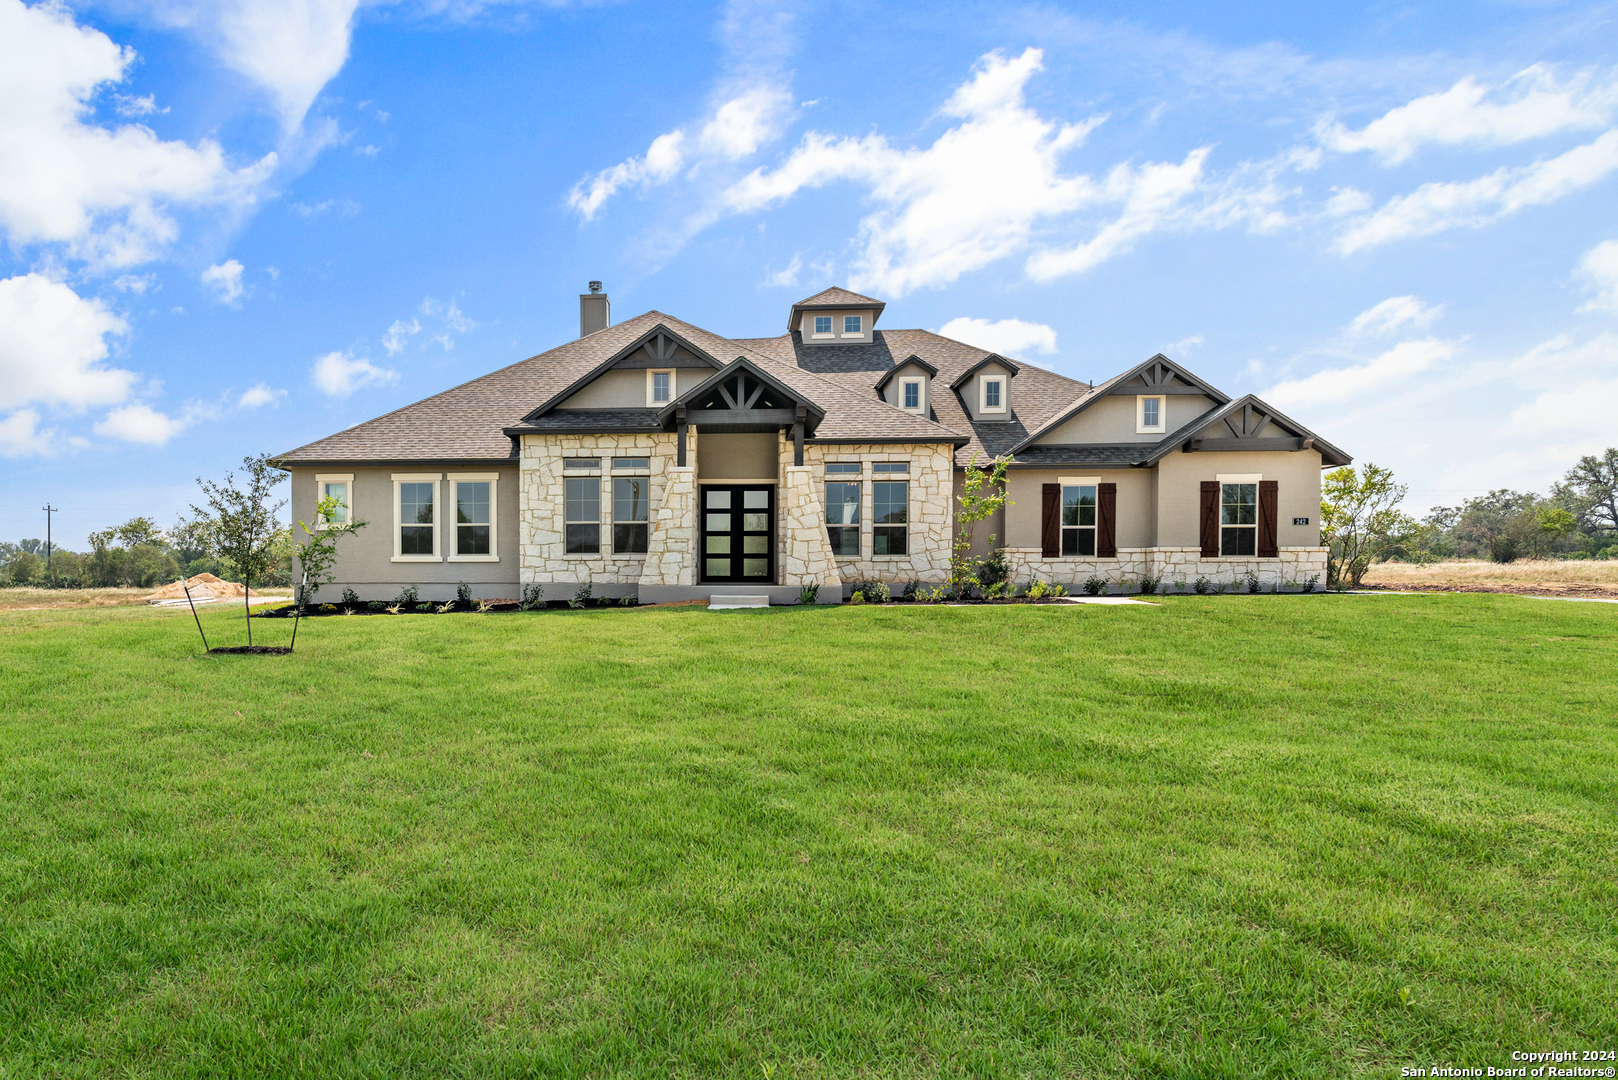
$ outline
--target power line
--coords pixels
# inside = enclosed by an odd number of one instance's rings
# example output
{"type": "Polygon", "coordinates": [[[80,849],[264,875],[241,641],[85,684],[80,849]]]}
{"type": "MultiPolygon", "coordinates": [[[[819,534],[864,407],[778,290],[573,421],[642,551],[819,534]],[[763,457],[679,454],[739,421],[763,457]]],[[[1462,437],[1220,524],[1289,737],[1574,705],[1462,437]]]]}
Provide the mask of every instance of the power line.
{"type": "Polygon", "coordinates": [[[47,514],[47,540],[46,544],[47,566],[47,582],[53,582],[53,576],[51,572],[51,558],[52,544],[51,540],[52,530],[52,515],[59,510],[48,503],[42,508],[47,514]]]}

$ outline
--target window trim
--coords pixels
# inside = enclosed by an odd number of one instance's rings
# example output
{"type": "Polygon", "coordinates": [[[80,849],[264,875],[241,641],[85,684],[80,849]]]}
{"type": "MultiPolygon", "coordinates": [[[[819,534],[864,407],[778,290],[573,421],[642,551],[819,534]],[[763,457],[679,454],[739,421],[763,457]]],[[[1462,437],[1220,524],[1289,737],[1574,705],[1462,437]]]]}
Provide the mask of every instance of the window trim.
{"type": "Polygon", "coordinates": [[[605,557],[604,547],[610,548],[610,543],[604,544],[602,540],[602,528],[610,529],[611,521],[610,486],[605,482],[609,475],[604,471],[582,471],[563,478],[561,505],[562,529],[562,559],[601,559],[605,557]],[[592,480],[597,484],[597,518],[593,521],[571,521],[567,515],[567,482],[574,480],[592,480]],[[592,552],[567,552],[567,529],[570,524],[594,524],[598,527],[596,551],[592,552]]]}
{"type": "Polygon", "coordinates": [[[1218,524],[1220,542],[1219,547],[1221,559],[1258,559],[1257,550],[1258,509],[1257,504],[1258,495],[1257,487],[1263,480],[1263,474],[1216,474],[1215,480],[1220,486],[1218,510],[1220,520],[1218,524]],[[1255,487],[1254,522],[1251,526],[1239,525],[1226,526],[1223,522],[1223,486],[1233,484],[1253,485],[1255,487]],[[1236,528],[1251,529],[1254,543],[1254,555],[1226,554],[1224,548],[1224,532],[1225,528],[1236,528]]]}
{"type": "Polygon", "coordinates": [[[913,557],[909,546],[909,500],[911,479],[907,474],[904,480],[878,480],[873,477],[870,485],[871,505],[869,517],[871,524],[871,559],[909,559],[913,557]],[[878,483],[895,484],[903,484],[906,490],[905,509],[905,521],[901,526],[878,522],[875,503],[876,487],[878,483]],[[875,533],[878,528],[887,529],[903,529],[905,549],[904,553],[880,553],[876,552],[875,533]]]}
{"type": "Polygon", "coordinates": [[[1002,375],[987,375],[978,377],[979,393],[979,414],[1002,414],[1007,412],[1007,396],[1006,377],[1002,375]],[[1000,387],[999,393],[1000,405],[991,407],[987,404],[988,394],[988,387],[992,383],[997,383],[1000,387]]]}
{"type": "Polygon", "coordinates": [[[905,377],[900,379],[900,388],[899,407],[904,411],[912,413],[924,413],[926,408],[925,379],[920,377],[905,377]],[[904,404],[905,398],[905,390],[910,386],[915,386],[917,390],[917,405],[913,407],[904,404]]]}
{"type": "Polygon", "coordinates": [[[811,336],[815,338],[836,338],[834,329],[835,325],[834,317],[829,315],[817,315],[809,313],[805,316],[809,321],[809,325],[811,329],[811,336]],[[827,318],[828,326],[825,332],[820,331],[815,320],[819,318],[827,318]]]}
{"type": "Polygon", "coordinates": [[[1093,533],[1096,538],[1091,547],[1099,549],[1099,527],[1100,519],[1099,490],[1102,479],[1098,476],[1058,476],[1057,482],[1060,489],[1064,489],[1058,498],[1058,558],[1095,559],[1101,557],[1094,552],[1090,555],[1075,554],[1070,556],[1061,554],[1062,546],[1062,533],[1069,529],[1087,529],[1093,533]],[[1067,487],[1092,487],[1096,489],[1096,520],[1093,526],[1067,526],[1061,520],[1061,513],[1064,505],[1065,491],[1067,487]]]}
{"type": "MultiPolygon", "coordinates": [[[[316,474],[316,507],[324,496],[323,491],[325,483],[346,483],[347,498],[345,505],[347,513],[346,523],[351,523],[355,520],[354,501],[354,474],[316,474]]],[[[331,527],[331,523],[315,513],[314,529],[320,531],[331,527]]]]}
{"type": "Polygon", "coordinates": [[[677,396],[677,368],[648,368],[647,372],[646,397],[647,407],[660,407],[674,401],[677,396]],[[669,398],[665,401],[657,401],[655,397],[655,378],[656,374],[667,374],[669,378],[669,398]]]}
{"type": "MultiPolygon", "coordinates": [[[[458,546],[458,542],[448,545],[451,550],[445,561],[450,562],[464,562],[495,563],[500,561],[498,550],[498,487],[499,473],[495,472],[480,473],[448,473],[447,479],[451,508],[455,505],[457,494],[456,485],[461,482],[486,482],[490,483],[489,502],[490,553],[486,555],[460,555],[453,552],[458,546]]],[[[454,522],[451,527],[458,533],[459,522],[454,522]]]]}
{"type": "Polygon", "coordinates": [[[1136,433],[1144,434],[1149,433],[1166,433],[1166,395],[1136,395],[1136,433]],[[1158,402],[1158,425],[1150,426],[1145,423],[1145,403],[1149,400],[1154,400],[1158,402]]]}
{"type": "Polygon", "coordinates": [[[842,315],[843,323],[843,327],[840,336],[847,337],[859,337],[863,338],[865,334],[863,318],[863,314],[847,315],[842,315]],[[851,331],[848,327],[848,323],[850,319],[855,320],[857,324],[858,328],[851,331]]]}
{"type": "Polygon", "coordinates": [[[439,490],[443,474],[438,472],[428,473],[391,473],[393,492],[393,553],[391,561],[397,563],[426,563],[443,561],[441,536],[442,512],[442,501],[439,490]],[[434,518],[433,523],[433,555],[402,555],[402,485],[406,483],[431,483],[433,487],[434,518]]]}
{"type": "Polygon", "coordinates": [[[612,531],[618,523],[616,512],[616,488],[618,479],[644,481],[646,485],[646,519],[637,521],[632,519],[624,524],[644,524],[647,529],[648,549],[653,519],[651,503],[652,487],[650,469],[629,469],[624,470],[614,470],[607,485],[608,497],[603,498],[602,514],[606,519],[602,524],[607,530],[607,543],[598,547],[604,546],[610,548],[610,557],[631,560],[645,560],[650,552],[620,552],[617,547],[615,535],[612,531]]]}
{"type": "Polygon", "coordinates": [[[822,495],[827,511],[831,505],[827,488],[833,484],[851,484],[857,488],[857,500],[854,511],[856,520],[852,525],[824,523],[830,543],[830,529],[853,529],[856,537],[855,550],[852,554],[833,552],[833,560],[854,561],[864,556],[867,523],[866,502],[867,495],[863,470],[858,473],[828,473],[823,476],[822,495]]]}

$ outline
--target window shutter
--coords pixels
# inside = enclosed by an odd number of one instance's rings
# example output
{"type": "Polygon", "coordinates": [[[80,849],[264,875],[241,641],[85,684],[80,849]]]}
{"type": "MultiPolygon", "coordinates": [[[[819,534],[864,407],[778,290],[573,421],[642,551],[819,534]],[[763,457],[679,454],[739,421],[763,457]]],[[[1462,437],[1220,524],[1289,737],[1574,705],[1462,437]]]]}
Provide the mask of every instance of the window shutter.
{"type": "Polygon", "coordinates": [[[1219,512],[1220,484],[1216,481],[1201,481],[1200,528],[1201,558],[1217,558],[1220,553],[1219,512]]]}
{"type": "Polygon", "coordinates": [[[1060,518],[1061,489],[1060,484],[1042,484],[1042,558],[1056,558],[1060,556],[1061,545],[1060,518]]]}
{"type": "Polygon", "coordinates": [[[1117,558],[1115,518],[1116,500],[1116,483],[1100,483],[1098,487],[1098,502],[1097,557],[1102,558],[1117,558]]]}
{"type": "Polygon", "coordinates": [[[1279,558],[1278,535],[1278,481],[1265,481],[1258,483],[1258,519],[1256,548],[1258,558],[1279,558]]]}

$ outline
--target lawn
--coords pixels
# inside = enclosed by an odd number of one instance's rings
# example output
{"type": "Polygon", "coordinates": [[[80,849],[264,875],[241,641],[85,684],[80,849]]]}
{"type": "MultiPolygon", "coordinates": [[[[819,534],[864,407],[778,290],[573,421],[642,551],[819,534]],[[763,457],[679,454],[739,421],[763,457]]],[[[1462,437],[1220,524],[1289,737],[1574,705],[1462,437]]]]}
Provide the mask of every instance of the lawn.
{"type": "MultiPolygon", "coordinates": [[[[1618,608],[1489,595],[1168,597],[1160,607],[670,609],[305,620],[293,657],[202,657],[189,611],[11,611],[0,618],[0,1076],[1252,1077],[1398,1076],[1401,1065],[1506,1066],[1515,1051],[1618,1049],[1618,608]]],[[[240,615],[204,609],[210,640],[241,638],[240,615]]],[[[254,640],[282,641],[291,624],[263,621],[254,640]]]]}

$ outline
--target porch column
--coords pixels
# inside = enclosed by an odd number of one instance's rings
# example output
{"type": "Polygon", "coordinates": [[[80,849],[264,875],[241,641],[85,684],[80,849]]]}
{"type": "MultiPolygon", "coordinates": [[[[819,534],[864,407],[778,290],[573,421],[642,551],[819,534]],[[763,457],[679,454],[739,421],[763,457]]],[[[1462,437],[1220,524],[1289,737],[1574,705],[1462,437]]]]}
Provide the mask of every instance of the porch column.
{"type": "Polygon", "coordinates": [[[822,603],[840,603],[842,598],[842,580],[831,553],[826,531],[824,507],[810,467],[796,465],[785,468],[779,499],[779,525],[784,537],[780,584],[801,587],[811,584],[820,585],[818,601],[822,603]]]}

